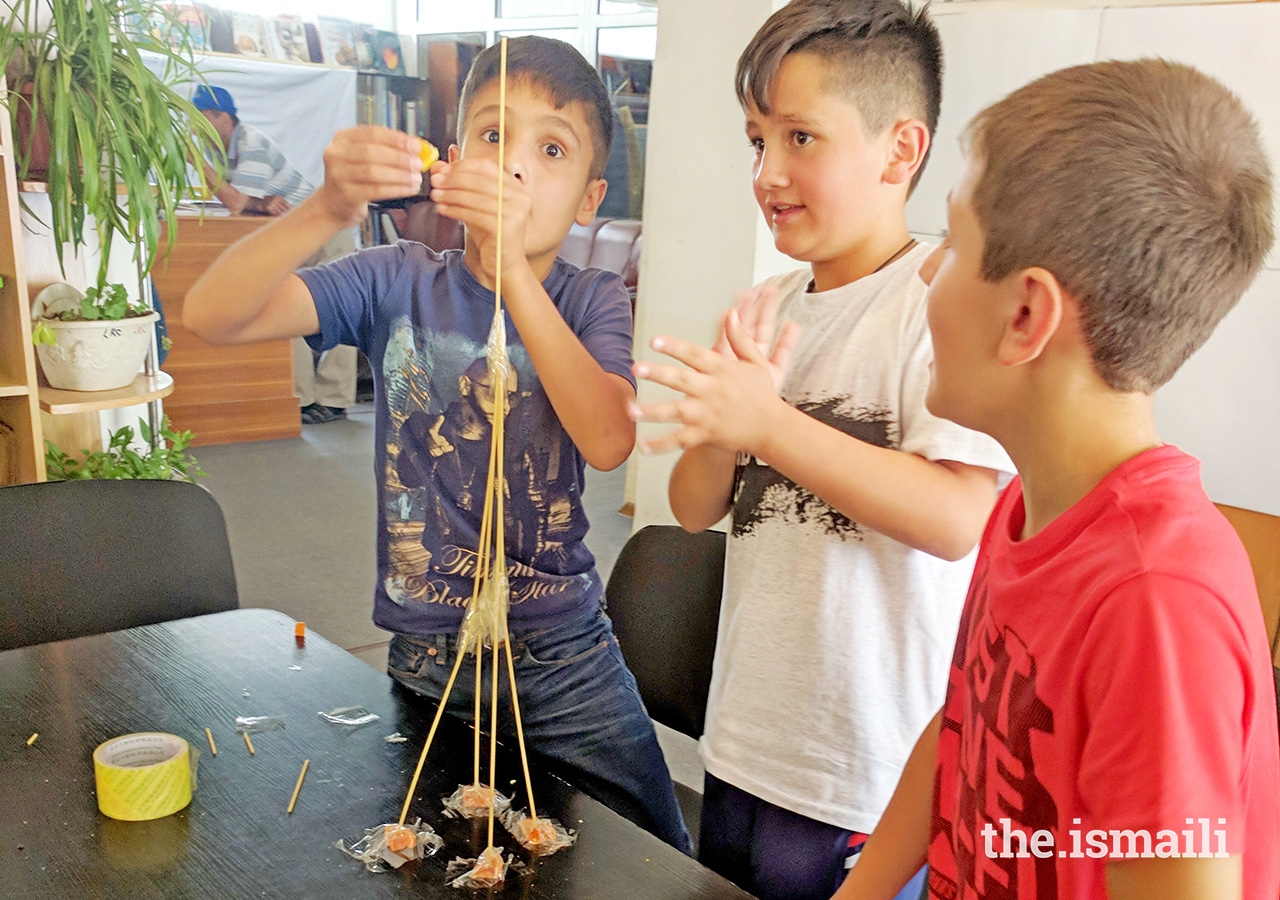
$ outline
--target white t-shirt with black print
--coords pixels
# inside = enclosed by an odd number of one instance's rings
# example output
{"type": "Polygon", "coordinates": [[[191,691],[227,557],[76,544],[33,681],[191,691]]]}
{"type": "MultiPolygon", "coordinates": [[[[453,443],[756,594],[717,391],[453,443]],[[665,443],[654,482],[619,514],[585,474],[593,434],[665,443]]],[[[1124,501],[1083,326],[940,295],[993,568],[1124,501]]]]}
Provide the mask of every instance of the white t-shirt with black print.
{"type": "MultiPolygon", "coordinates": [[[[768,802],[821,821],[864,833],[874,830],[916,740],[943,702],[949,664],[975,556],[948,563],[855,523],[759,460],[742,457],[737,471],[721,613],[702,754],[708,772],[768,802]]],[[[772,279],[782,298],[779,321],[792,320],[803,329],[781,392],[787,402],[823,422],[867,442],[922,456],[1012,472],[1008,457],[993,439],[932,415],[924,408],[932,350],[926,319],[925,287],[917,272],[931,248],[919,246],[883,270],[835,290],[810,294],[811,273],[805,269],[772,279]]]]}

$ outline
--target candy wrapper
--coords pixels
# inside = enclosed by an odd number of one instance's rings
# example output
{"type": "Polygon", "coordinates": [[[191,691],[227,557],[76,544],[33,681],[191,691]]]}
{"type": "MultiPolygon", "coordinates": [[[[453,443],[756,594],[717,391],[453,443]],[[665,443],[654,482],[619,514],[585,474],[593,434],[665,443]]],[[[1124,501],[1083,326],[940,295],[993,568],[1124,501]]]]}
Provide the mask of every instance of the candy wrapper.
{"type": "MultiPolygon", "coordinates": [[[[490,789],[487,785],[475,784],[459,785],[453,794],[443,800],[445,814],[451,817],[474,818],[488,817],[490,801],[490,789]]],[[[495,796],[494,811],[499,820],[510,811],[511,799],[498,791],[495,796]]]]}
{"type": "Polygon", "coordinates": [[[379,825],[366,830],[364,836],[350,845],[341,840],[337,841],[335,846],[352,857],[361,861],[370,872],[378,873],[397,868],[410,861],[419,860],[435,854],[443,847],[444,842],[430,827],[422,823],[421,819],[415,819],[411,824],[403,826],[393,823],[379,825]]]}
{"type": "Polygon", "coordinates": [[[533,819],[523,810],[509,810],[502,818],[503,825],[520,844],[536,856],[548,856],[573,844],[576,839],[576,833],[566,828],[555,820],[544,817],[533,819]]]}
{"type": "Polygon", "coordinates": [[[514,861],[513,857],[503,857],[502,848],[490,846],[475,859],[455,858],[446,868],[446,877],[449,881],[450,886],[460,888],[485,889],[499,887],[504,883],[509,869],[514,861]]]}

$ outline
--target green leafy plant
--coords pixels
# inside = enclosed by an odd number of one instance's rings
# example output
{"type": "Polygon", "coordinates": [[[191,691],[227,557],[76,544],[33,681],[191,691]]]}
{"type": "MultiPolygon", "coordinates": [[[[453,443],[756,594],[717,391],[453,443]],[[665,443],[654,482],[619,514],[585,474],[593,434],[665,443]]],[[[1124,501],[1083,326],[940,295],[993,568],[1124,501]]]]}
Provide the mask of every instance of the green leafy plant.
{"type": "MultiPolygon", "coordinates": [[[[186,451],[193,437],[192,431],[175,432],[169,419],[166,415],[162,420],[157,444],[143,454],[131,448],[135,433],[132,427],[124,426],[112,434],[107,448],[97,452],[81,451],[83,459],[76,459],[60,450],[51,442],[46,440],[46,466],[49,480],[123,479],[179,480],[194,482],[195,476],[206,476],[195,457],[186,451]]],[[[140,419],[139,428],[143,440],[150,445],[152,441],[151,429],[140,419]]]]}
{"type": "Polygon", "coordinates": [[[33,324],[32,340],[35,345],[56,345],[56,334],[45,320],[54,319],[62,321],[118,321],[126,318],[148,316],[152,311],[144,304],[130,302],[126,286],[114,283],[88,288],[81,299],[79,307],[38,317],[33,324]]]}
{"type": "MultiPolygon", "coordinates": [[[[195,189],[206,189],[203,166],[188,168],[187,159],[200,160],[205,148],[221,148],[213,127],[176,88],[205,80],[196,69],[190,36],[171,10],[155,0],[13,0],[7,14],[0,12],[0,58],[8,78],[7,106],[16,132],[48,133],[49,157],[43,177],[49,186],[51,229],[61,264],[64,243],[83,245],[86,221],[92,216],[102,253],[99,281],[103,283],[112,237],[119,234],[136,245],[135,253],[145,272],[150,270],[158,250],[160,215],[172,222],[178,199],[195,189]],[[161,59],[163,73],[154,74],[140,54],[145,49],[161,59]],[[150,25],[163,19],[172,23],[164,39],[150,25]]],[[[20,180],[37,175],[32,165],[34,140],[18,140],[14,151],[20,180]]],[[[170,248],[176,237],[176,229],[168,230],[170,248]]]]}

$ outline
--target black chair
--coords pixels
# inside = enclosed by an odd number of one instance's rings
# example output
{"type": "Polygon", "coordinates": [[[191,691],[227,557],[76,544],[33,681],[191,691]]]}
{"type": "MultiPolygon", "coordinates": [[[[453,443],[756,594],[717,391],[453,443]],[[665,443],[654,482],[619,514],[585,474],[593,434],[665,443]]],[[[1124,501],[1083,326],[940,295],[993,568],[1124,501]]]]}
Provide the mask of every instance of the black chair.
{"type": "Polygon", "coordinates": [[[690,534],[676,526],[647,526],[631,537],[623,548],[615,564],[606,591],[610,614],[623,654],[637,680],[642,698],[653,720],[696,739],[702,735],[719,617],[725,555],[725,534],[714,532],[690,534]]]}
{"type": "Polygon", "coordinates": [[[234,609],[240,606],[224,517],[214,497],[198,485],[174,481],[123,480],[54,482],[0,487],[0,650],[234,609]]]}

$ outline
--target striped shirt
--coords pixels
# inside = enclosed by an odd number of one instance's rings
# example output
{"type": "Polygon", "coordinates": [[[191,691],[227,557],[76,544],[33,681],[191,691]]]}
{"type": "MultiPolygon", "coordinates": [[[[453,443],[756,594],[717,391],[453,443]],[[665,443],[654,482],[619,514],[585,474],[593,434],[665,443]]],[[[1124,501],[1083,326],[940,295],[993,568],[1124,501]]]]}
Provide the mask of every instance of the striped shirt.
{"type": "Polygon", "coordinates": [[[276,144],[262,132],[241,122],[235,126],[228,151],[228,164],[231,185],[246,194],[257,197],[280,196],[293,206],[298,206],[315,189],[289,162],[276,144]]]}

